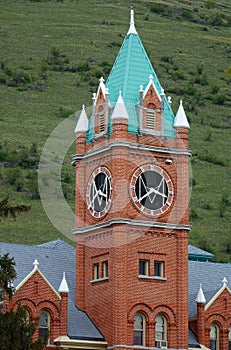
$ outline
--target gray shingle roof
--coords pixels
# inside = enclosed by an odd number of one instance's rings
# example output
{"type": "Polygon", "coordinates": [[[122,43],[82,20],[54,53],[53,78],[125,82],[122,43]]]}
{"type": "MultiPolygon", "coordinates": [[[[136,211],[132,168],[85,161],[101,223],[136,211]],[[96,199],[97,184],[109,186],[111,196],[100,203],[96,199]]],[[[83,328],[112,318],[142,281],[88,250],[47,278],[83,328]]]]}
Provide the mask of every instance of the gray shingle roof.
{"type": "Polygon", "coordinates": [[[197,339],[195,335],[189,327],[188,339],[188,343],[189,347],[196,348],[201,348],[199,343],[198,343],[197,339]]]}
{"type": "MultiPolygon", "coordinates": [[[[14,281],[15,288],[33,269],[33,263],[36,258],[39,262],[39,269],[44,275],[57,292],[64,272],[66,273],[66,278],[70,291],[68,301],[68,334],[70,338],[77,339],[104,340],[103,336],[90,319],[85,312],[78,309],[75,304],[75,291],[76,275],[75,271],[76,263],[76,252],[74,247],[66,243],[60,239],[42,244],[33,246],[0,242],[0,255],[7,253],[15,259],[16,265],[17,277],[14,281]]],[[[222,286],[222,280],[224,276],[228,280],[227,285],[231,290],[231,264],[227,264],[193,261],[188,261],[189,273],[189,317],[196,317],[196,298],[201,282],[207,304],[215,294],[219,291],[222,286]]],[[[198,345],[195,335],[189,330],[189,344],[198,345]]],[[[200,249],[191,246],[191,252],[193,248],[194,253],[200,253],[200,249]]]]}
{"type": "Polygon", "coordinates": [[[202,257],[207,259],[211,259],[214,255],[213,254],[201,249],[191,245],[188,245],[188,254],[189,258],[192,257],[198,256],[198,258],[202,257]]]}
{"type": "Polygon", "coordinates": [[[207,262],[189,261],[188,263],[189,269],[188,274],[189,272],[189,317],[196,317],[196,304],[195,300],[201,283],[205,298],[207,304],[211,299],[220,289],[223,285],[222,280],[225,276],[228,281],[227,285],[231,290],[231,264],[228,264],[207,262]]]}
{"type": "Polygon", "coordinates": [[[13,282],[15,288],[33,269],[33,263],[36,258],[39,263],[39,269],[47,279],[57,292],[64,272],[65,272],[68,285],[70,290],[68,298],[68,336],[75,339],[104,340],[103,336],[90,319],[85,312],[79,310],[75,305],[76,267],[76,252],[75,248],[58,238],[57,240],[43,244],[33,246],[0,242],[0,255],[7,253],[15,259],[17,276],[13,282]]]}

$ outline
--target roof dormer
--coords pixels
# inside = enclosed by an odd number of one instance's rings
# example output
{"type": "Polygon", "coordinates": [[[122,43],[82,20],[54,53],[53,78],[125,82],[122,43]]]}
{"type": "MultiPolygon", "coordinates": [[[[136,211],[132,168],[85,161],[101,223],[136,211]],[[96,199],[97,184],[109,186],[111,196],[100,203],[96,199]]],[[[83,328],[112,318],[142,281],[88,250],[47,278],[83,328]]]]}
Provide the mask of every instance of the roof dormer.
{"type": "Polygon", "coordinates": [[[105,86],[103,77],[101,77],[99,81],[99,84],[98,89],[96,94],[93,94],[93,102],[92,125],[94,137],[99,137],[103,135],[108,132],[108,116],[109,110],[108,112],[109,102],[109,94],[108,90],[105,86]]]}
{"type": "Polygon", "coordinates": [[[163,117],[164,107],[164,92],[162,88],[160,95],[156,88],[153,79],[152,73],[149,77],[149,82],[143,92],[142,87],[140,87],[140,100],[139,104],[140,118],[140,129],[141,133],[161,134],[163,131],[163,121],[164,115],[163,117]]]}

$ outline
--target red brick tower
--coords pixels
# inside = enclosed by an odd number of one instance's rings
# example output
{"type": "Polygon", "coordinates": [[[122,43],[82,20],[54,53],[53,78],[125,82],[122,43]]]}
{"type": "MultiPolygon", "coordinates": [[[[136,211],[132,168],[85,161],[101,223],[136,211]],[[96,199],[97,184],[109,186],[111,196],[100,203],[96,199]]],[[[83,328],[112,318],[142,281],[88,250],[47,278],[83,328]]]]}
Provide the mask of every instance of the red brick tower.
{"type": "Polygon", "coordinates": [[[101,77],[97,93],[93,95],[93,110],[89,123],[84,106],[76,127],[76,154],[73,158],[76,165],[76,222],[74,232],[77,238],[77,288],[76,303],[79,308],[86,311],[103,334],[110,348],[124,348],[136,346],[188,349],[188,313],[187,300],[188,294],[187,253],[189,224],[188,211],[188,158],[190,154],[188,150],[188,122],[181,102],[176,118],[172,112],[170,99],[166,97],[134,26],[134,17],[132,9],[130,27],[106,83],[101,77]]]}

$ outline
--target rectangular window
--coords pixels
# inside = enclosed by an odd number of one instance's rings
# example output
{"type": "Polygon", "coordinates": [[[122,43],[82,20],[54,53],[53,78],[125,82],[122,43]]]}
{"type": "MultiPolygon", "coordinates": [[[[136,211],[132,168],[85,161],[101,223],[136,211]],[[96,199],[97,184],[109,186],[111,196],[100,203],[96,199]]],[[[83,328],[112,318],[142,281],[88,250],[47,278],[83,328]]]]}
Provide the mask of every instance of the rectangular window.
{"type": "Polygon", "coordinates": [[[103,270],[103,278],[107,278],[108,276],[108,261],[104,261],[102,264],[103,270]]]}
{"type": "Polygon", "coordinates": [[[155,261],[154,264],[154,276],[157,277],[164,277],[164,262],[162,261],[155,261]]]}
{"type": "Polygon", "coordinates": [[[93,280],[95,280],[99,279],[99,264],[97,263],[93,265],[93,280]]]}
{"type": "Polygon", "coordinates": [[[139,261],[139,275],[141,275],[148,276],[149,274],[149,261],[147,260],[142,260],[144,259],[140,260],[139,261]]]}

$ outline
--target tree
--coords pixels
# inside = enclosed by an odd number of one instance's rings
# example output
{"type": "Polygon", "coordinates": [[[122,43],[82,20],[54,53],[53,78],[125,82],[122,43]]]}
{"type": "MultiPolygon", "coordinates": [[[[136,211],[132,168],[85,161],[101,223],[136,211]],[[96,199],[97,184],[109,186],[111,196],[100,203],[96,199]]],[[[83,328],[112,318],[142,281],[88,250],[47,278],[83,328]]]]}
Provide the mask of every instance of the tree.
{"type": "Polygon", "coordinates": [[[28,315],[25,307],[19,304],[16,311],[11,310],[3,313],[0,312],[0,350],[42,350],[44,347],[44,343],[42,339],[38,339],[37,341],[33,341],[33,333],[34,335],[36,325],[28,320],[28,315]]]}
{"type": "Polygon", "coordinates": [[[29,321],[27,309],[19,303],[16,309],[5,310],[3,306],[4,300],[4,295],[8,296],[11,300],[14,290],[12,280],[16,277],[16,273],[14,267],[15,265],[14,258],[10,258],[8,254],[0,256],[0,306],[2,306],[0,309],[0,350],[42,350],[44,347],[46,339],[38,339],[37,341],[33,341],[33,336],[36,328],[36,324],[30,321],[29,321]]]}
{"type": "Polygon", "coordinates": [[[13,289],[12,280],[16,277],[16,273],[14,268],[15,264],[14,259],[9,257],[9,254],[4,254],[6,255],[0,256],[0,302],[4,300],[4,295],[5,293],[11,298],[13,294],[13,289]]]}
{"type": "Polygon", "coordinates": [[[17,215],[22,212],[28,212],[31,208],[31,206],[29,206],[22,204],[14,206],[12,206],[9,202],[9,197],[7,197],[0,201],[0,222],[5,218],[11,217],[15,220],[17,215]]]}

